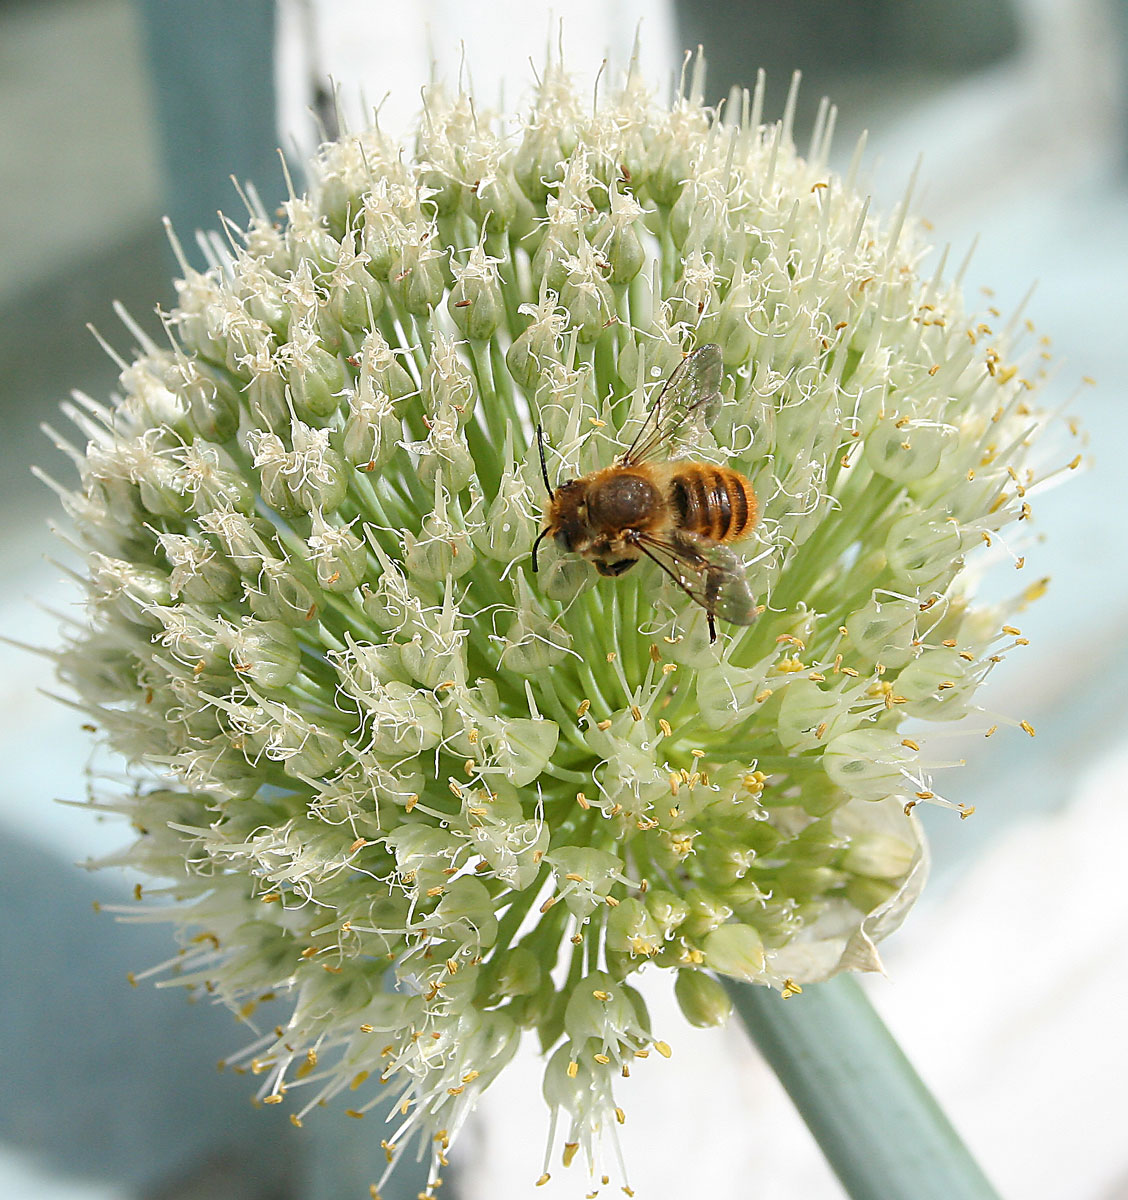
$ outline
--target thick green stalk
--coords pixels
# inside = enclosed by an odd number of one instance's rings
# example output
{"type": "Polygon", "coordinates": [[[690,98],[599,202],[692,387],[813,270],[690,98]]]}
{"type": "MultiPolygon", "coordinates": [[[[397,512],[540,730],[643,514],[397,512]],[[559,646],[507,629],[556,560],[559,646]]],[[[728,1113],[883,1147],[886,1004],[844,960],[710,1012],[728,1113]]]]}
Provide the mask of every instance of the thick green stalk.
{"type": "Polygon", "coordinates": [[[742,1022],[788,1092],[848,1195],[855,1200],[999,1200],[995,1191],[853,977],[842,974],[828,982],[806,986],[801,994],[785,999],[766,987],[730,983],[729,989],[742,1022]]]}

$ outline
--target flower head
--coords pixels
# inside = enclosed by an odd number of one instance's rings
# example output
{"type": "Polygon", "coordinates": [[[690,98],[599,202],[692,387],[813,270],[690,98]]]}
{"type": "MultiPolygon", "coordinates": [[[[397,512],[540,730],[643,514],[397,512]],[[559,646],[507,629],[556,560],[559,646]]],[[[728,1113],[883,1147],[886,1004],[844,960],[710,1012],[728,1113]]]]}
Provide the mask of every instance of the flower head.
{"type": "Polygon", "coordinates": [[[126,860],[168,884],[161,913],[181,928],[178,981],[213,993],[246,1018],[265,993],[286,997],[291,1016],[247,1049],[265,1101],[290,1104],[296,1122],[325,1099],[349,1090],[357,1113],[385,1108],[390,1163],[416,1133],[430,1140],[435,1165],[525,1030],[537,1033],[548,1059],[543,1090],[565,1150],[597,1169],[600,1140],[623,1118],[613,1088],[636,1058],[667,1053],[630,978],[646,966],[665,969],[691,1022],[715,1024],[728,1013],[720,975],[789,990],[839,970],[876,967],[875,943],[898,924],[923,882],[924,854],[913,805],[944,801],[930,778],[929,724],[973,715],[978,684],[1021,638],[998,611],[970,603],[964,566],[1003,548],[1000,531],[1029,516],[1030,448],[1043,420],[1016,358],[1014,330],[965,313],[955,281],[917,274],[924,249],[904,210],[881,224],[852,184],[828,171],[829,120],[800,157],[786,123],[761,126],[759,94],[721,115],[692,94],[658,106],[633,73],[592,111],[553,64],[514,135],[465,97],[429,90],[413,159],[371,128],[321,148],[307,197],[290,199],[278,224],[254,210],[240,242],[202,275],[185,267],[165,349],[144,341],[110,410],[85,399],[72,415],[89,440],[68,506],[87,551],[88,624],[73,635],[61,669],[111,744],[136,766],[136,786],[97,803],[127,812],[138,833],[126,860]],[[551,474],[579,478],[620,455],[684,352],[712,343],[724,361],[719,410],[685,453],[744,473],[758,498],[759,524],[738,549],[759,619],[709,635],[706,611],[646,561],[620,579],[599,580],[589,563],[547,541],[535,575],[528,556],[546,517],[534,426],[543,426],[551,474]]]}

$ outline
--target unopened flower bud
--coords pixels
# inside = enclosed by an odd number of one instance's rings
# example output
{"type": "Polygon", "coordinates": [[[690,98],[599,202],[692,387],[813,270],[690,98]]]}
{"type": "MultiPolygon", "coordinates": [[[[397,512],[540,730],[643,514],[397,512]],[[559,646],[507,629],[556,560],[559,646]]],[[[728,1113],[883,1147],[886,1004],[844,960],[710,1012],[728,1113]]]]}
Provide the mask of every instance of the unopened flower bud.
{"type": "Polygon", "coordinates": [[[173,593],[188,601],[204,604],[221,604],[234,598],[239,593],[239,576],[217,547],[203,539],[192,538],[185,535],[166,533],[159,536],[160,544],[172,568],[170,584],[173,593]]]}
{"type": "Polygon", "coordinates": [[[677,972],[675,980],[675,995],[682,1012],[691,1025],[701,1028],[722,1025],[726,1022],[732,1011],[732,1001],[723,985],[715,978],[699,970],[684,968],[677,972]]]}
{"type": "Polygon", "coordinates": [[[311,533],[307,541],[311,561],[313,562],[318,584],[325,590],[340,593],[349,592],[361,582],[367,572],[368,558],[366,545],[349,527],[331,525],[320,510],[313,512],[311,533]]]}
{"type": "Polygon", "coordinates": [[[822,759],[830,779],[852,795],[861,799],[876,800],[904,790],[906,786],[902,767],[911,761],[911,755],[893,730],[877,728],[859,728],[834,738],[827,746],[822,759]]]}
{"type": "Polygon", "coordinates": [[[318,598],[303,573],[299,573],[289,562],[273,558],[263,558],[255,581],[244,585],[249,606],[252,612],[262,620],[279,621],[293,628],[301,628],[308,625],[317,616],[318,598]]]}
{"type": "Polygon", "coordinates": [[[727,922],[706,935],[702,944],[706,965],[716,971],[751,983],[761,979],[766,962],[763,941],[760,934],[750,925],[727,922]]]}
{"type": "Polygon", "coordinates": [[[292,629],[280,622],[246,621],[230,638],[232,666],[241,676],[264,688],[282,688],[294,680],[298,674],[301,660],[300,648],[292,629]]]}
{"type": "Polygon", "coordinates": [[[454,267],[455,281],[447,301],[448,310],[454,323],[462,335],[474,341],[487,341],[492,338],[504,319],[504,301],[495,264],[497,260],[489,258],[480,244],[472,250],[468,263],[463,267],[454,267]]]}
{"type": "Polygon", "coordinates": [[[348,487],[346,470],[338,454],[330,446],[327,431],[311,427],[295,420],[293,428],[293,451],[287,451],[281,439],[272,433],[263,433],[253,439],[254,465],[258,470],[263,498],[284,517],[306,516],[319,507],[325,514],[333,511],[342,503],[348,487]]]}

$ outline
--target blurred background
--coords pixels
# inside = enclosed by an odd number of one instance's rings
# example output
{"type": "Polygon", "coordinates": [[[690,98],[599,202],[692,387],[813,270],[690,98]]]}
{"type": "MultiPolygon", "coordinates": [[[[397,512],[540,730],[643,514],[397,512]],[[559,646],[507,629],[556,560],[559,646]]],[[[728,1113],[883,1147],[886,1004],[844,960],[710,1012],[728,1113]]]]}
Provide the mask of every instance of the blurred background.
{"type": "MultiPolygon", "coordinates": [[[[1038,504],[1027,575],[1052,575],[1050,593],[1019,621],[1032,643],[994,677],[986,704],[1036,726],[956,749],[969,765],[946,780],[946,793],[977,809],[971,821],[929,812],[935,880],[904,931],[884,947],[888,976],[867,981],[870,995],[1002,1194],[1027,1200],[1128,1199],[1125,1000],[1128,995],[1124,846],[1128,844],[1128,749],[1123,681],[1128,663],[1128,570],[1119,454],[1128,452],[1121,323],[1128,303],[1128,15],[1119,0],[863,0],[573,1],[563,34],[569,62],[592,75],[604,53],[622,64],[643,14],[644,71],[662,87],[676,75],[683,47],[706,46],[712,99],[768,70],[770,116],[780,111],[792,69],[803,69],[799,130],[825,93],[839,104],[838,166],[869,129],[868,184],[882,210],[898,202],[918,155],[924,155],[916,207],[960,257],[979,235],[968,290],[1009,313],[1037,282],[1025,310],[1056,356],[1048,403],[1071,405],[1090,433],[1092,468],[1038,504]]],[[[546,4],[338,0],[0,0],[0,634],[35,645],[55,645],[58,614],[74,610],[47,526],[60,510],[29,464],[69,482],[68,465],[39,430],[73,387],[105,399],[118,372],[85,327],[89,321],[125,356],[132,343],[111,310],[118,299],[151,331],[156,304],[172,305],[172,264],[160,218],[169,213],[191,251],[190,231],[241,209],[227,176],[254,180],[268,202],[281,196],[277,144],[297,160],[316,138],[309,114],[319,77],[339,80],[348,103],[385,101],[384,124],[405,129],[432,60],[453,80],[463,55],[478,94],[518,103],[556,25],[546,4]]],[[[276,1112],[252,1110],[247,1082],[213,1069],[245,1036],[227,1014],[124,977],[169,955],[167,929],[117,924],[92,908],[124,897],[133,883],[118,873],[83,874],[73,863],[114,850],[125,831],[53,802],[83,797],[86,744],[78,715],[51,701],[53,663],[0,644],[0,1195],[10,1200],[297,1200],[362,1197],[382,1162],[377,1128],[327,1117],[296,1131],[276,1112]]],[[[664,991],[652,998],[656,1024],[676,1051],[657,1088],[627,1090],[626,1150],[639,1195],[727,1194],[826,1200],[843,1195],[786,1097],[735,1026],[724,1033],[688,1029],[664,991]]],[[[535,1060],[504,1074],[463,1143],[449,1191],[465,1200],[529,1195],[545,1133],[535,1060]]],[[[537,1195],[579,1195],[584,1180],[562,1176],[537,1195]]],[[[1017,589],[1014,577],[986,581],[993,596],[1017,589]]]]}

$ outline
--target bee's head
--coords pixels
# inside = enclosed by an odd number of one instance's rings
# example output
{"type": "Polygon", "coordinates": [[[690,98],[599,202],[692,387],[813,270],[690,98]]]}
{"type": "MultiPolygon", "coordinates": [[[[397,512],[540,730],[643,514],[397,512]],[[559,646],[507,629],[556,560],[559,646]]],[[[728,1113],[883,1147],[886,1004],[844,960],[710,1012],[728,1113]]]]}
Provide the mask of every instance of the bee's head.
{"type": "Polygon", "coordinates": [[[537,571],[537,551],[542,540],[550,535],[561,551],[568,553],[578,550],[588,539],[590,535],[587,523],[587,486],[583,480],[565,480],[554,489],[546,512],[546,525],[537,538],[532,550],[532,570],[537,571]]]}

